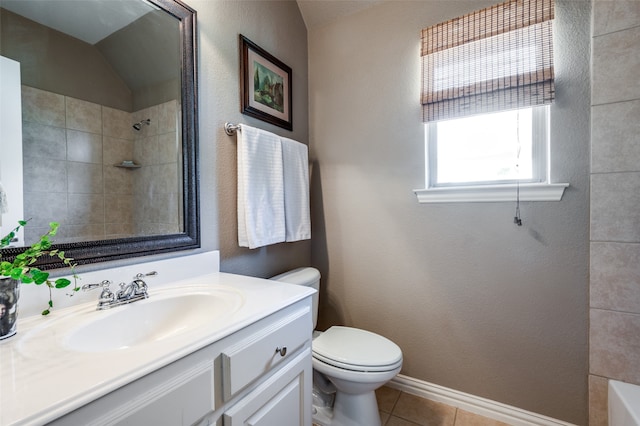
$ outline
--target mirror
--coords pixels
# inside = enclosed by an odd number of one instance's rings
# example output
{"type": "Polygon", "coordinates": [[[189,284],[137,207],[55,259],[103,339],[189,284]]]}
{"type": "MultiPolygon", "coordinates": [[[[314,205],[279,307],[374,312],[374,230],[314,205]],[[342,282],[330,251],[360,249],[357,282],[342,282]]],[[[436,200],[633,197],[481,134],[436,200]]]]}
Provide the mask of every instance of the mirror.
{"type": "MultiPolygon", "coordinates": [[[[79,264],[93,263],[200,247],[197,192],[197,127],[195,53],[196,12],[177,0],[0,0],[0,55],[20,63],[22,111],[22,218],[30,219],[21,242],[2,251],[3,258],[15,256],[45,232],[50,221],[61,222],[56,244],[79,264]]],[[[44,269],[62,266],[49,259],[41,265],[44,269]]],[[[3,174],[3,187],[17,187],[18,182],[9,182],[3,174]]],[[[12,227],[13,222],[4,224],[3,230],[12,227]]]]}

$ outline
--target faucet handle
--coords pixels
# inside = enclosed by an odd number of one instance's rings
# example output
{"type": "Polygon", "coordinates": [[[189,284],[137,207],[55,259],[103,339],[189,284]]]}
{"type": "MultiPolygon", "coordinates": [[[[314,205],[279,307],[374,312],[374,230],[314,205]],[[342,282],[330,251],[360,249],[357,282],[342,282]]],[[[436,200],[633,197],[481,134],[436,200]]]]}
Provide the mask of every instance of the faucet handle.
{"type": "Polygon", "coordinates": [[[83,291],[87,291],[92,290],[97,288],[101,288],[102,290],[98,300],[98,309],[105,309],[115,300],[115,296],[110,289],[110,286],[113,282],[109,280],[104,280],[100,283],[86,284],[81,287],[83,291]]]}
{"type": "Polygon", "coordinates": [[[92,290],[98,288],[108,288],[112,283],[112,281],[108,280],[104,280],[100,283],[86,284],[81,287],[82,291],[87,291],[92,290]]]}
{"type": "Polygon", "coordinates": [[[158,274],[158,272],[156,271],[150,271],[152,272],[144,273],[138,273],[134,278],[134,279],[138,279],[142,278],[146,276],[157,276],[158,274]]]}

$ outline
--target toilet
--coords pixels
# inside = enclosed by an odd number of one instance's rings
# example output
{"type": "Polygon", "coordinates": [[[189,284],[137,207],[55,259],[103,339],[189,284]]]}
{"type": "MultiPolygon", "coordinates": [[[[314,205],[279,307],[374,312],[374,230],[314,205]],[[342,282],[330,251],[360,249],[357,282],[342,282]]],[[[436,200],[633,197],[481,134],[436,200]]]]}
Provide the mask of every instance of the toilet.
{"type": "MultiPolygon", "coordinates": [[[[314,331],[312,346],[312,358],[314,374],[313,399],[313,422],[322,426],[381,426],[375,391],[398,374],[402,366],[402,351],[393,341],[374,333],[352,327],[334,326],[323,332],[314,331]]],[[[270,279],[297,285],[308,286],[318,290],[320,282],[320,273],[316,268],[303,267],[275,276],[270,279]]],[[[317,323],[318,301],[318,292],[313,297],[313,325],[315,329],[317,323]]]]}

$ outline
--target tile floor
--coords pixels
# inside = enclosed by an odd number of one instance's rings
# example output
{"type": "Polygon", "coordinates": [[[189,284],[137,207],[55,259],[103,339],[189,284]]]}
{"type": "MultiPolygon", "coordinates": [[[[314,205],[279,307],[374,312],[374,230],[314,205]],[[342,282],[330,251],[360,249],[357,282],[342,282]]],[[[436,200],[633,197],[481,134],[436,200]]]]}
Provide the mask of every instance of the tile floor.
{"type": "Polygon", "coordinates": [[[509,426],[505,423],[487,418],[449,405],[429,400],[388,387],[384,386],[376,391],[377,400],[383,426],[509,426]]]}

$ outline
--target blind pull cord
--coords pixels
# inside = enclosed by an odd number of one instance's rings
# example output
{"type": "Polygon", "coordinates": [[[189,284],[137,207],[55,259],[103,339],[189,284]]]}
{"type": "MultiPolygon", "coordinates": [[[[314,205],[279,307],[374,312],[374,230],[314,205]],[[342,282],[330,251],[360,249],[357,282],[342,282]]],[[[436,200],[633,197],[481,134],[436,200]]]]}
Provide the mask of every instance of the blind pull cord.
{"type": "Polygon", "coordinates": [[[520,154],[521,150],[520,135],[520,112],[518,111],[516,119],[517,123],[517,145],[516,168],[516,172],[517,176],[516,181],[516,207],[515,214],[513,222],[518,226],[522,226],[522,222],[520,210],[520,205],[519,168],[520,154]]]}

